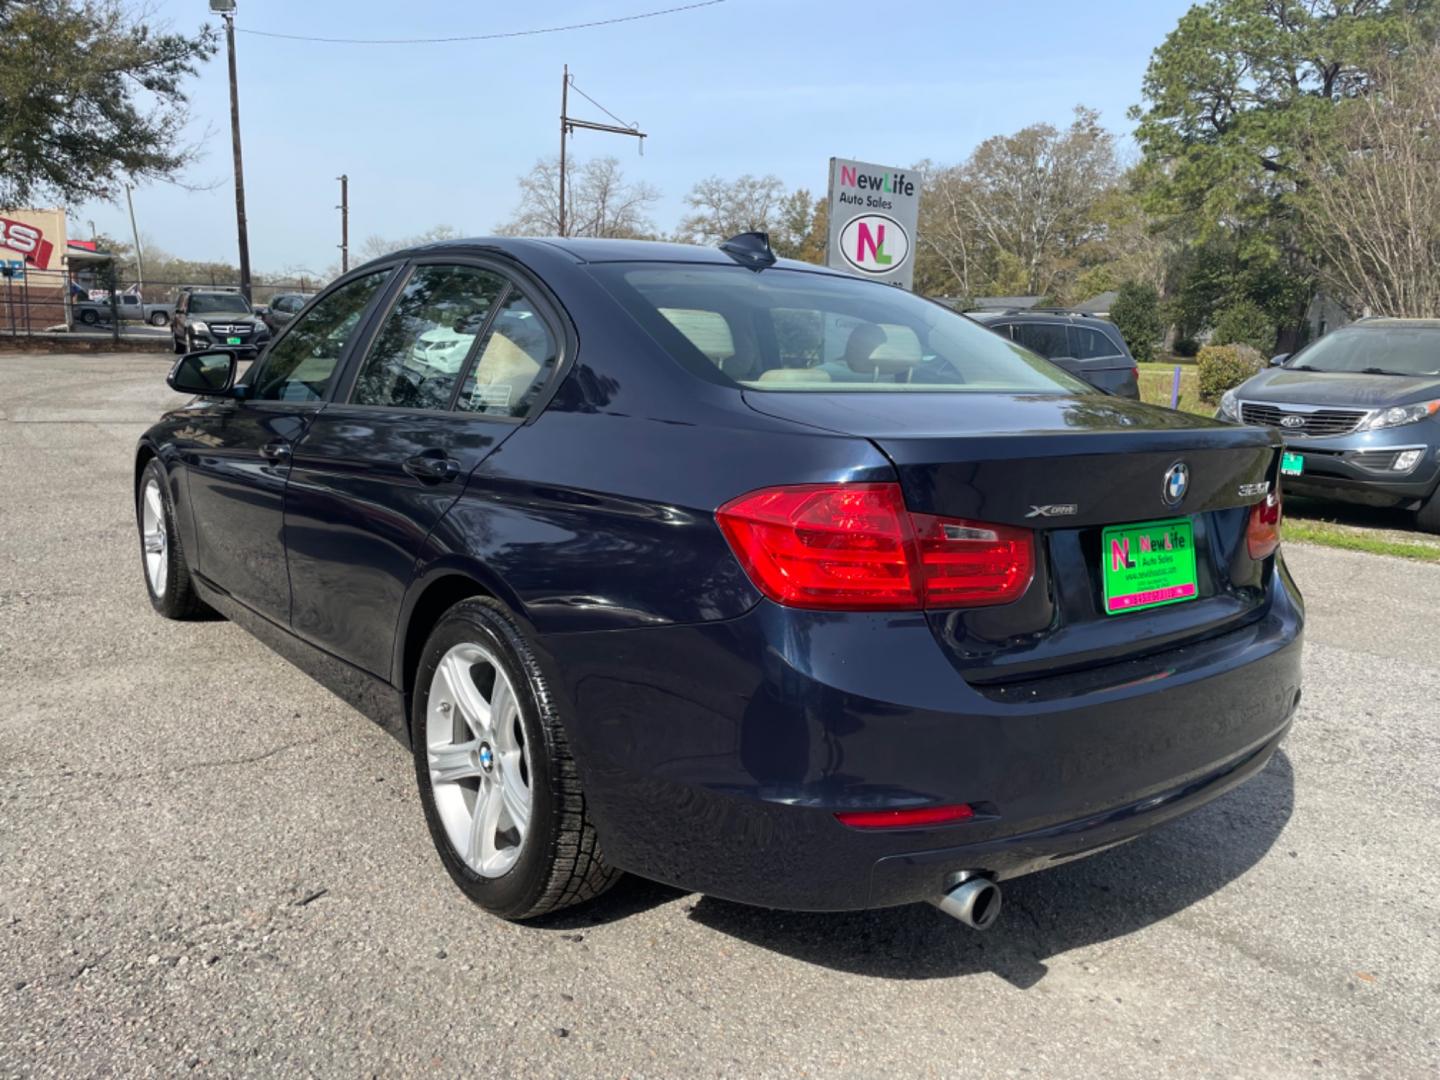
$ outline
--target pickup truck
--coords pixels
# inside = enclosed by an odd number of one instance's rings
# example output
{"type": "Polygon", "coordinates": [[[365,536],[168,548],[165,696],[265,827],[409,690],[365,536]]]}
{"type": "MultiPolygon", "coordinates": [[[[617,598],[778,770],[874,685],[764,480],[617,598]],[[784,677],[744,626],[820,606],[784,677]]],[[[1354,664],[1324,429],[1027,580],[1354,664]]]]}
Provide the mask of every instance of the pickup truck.
{"type": "MultiPolygon", "coordinates": [[[[116,297],[115,309],[121,321],[143,322],[159,327],[168,325],[174,310],[174,303],[145,303],[133,293],[122,293],[116,297]]],[[[74,321],[88,326],[111,321],[112,311],[109,298],[95,300],[75,301],[72,305],[72,316],[74,321]]]]}

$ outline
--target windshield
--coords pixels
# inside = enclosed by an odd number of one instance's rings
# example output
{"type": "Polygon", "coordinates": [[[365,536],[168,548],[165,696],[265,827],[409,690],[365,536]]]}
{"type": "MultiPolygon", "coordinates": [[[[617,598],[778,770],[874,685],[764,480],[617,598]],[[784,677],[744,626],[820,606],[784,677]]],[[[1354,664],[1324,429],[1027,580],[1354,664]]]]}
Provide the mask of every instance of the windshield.
{"type": "Polygon", "coordinates": [[[1363,372],[1372,368],[1378,372],[1411,375],[1440,375],[1440,326],[1399,327],[1342,329],[1323,337],[1298,353],[1286,363],[1285,367],[1330,372],[1363,372]]]}
{"type": "Polygon", "coordinates": [[[250,308],[240,294],[218,293],[191,293],[189,309],[190,314],[223,313],[250,314],[250,308]]]}
{"type": "Polygon", "coordinates": [[[593,268],[600,280],[678,361],[698,373],[757,390],[791,392],[969,392],[1098,393],[1093,388],[1022,347],[937,304],[894,287],[833,275],[773,268],[759,273],[736,266],[675,264],[609,264],[593,268]]]}

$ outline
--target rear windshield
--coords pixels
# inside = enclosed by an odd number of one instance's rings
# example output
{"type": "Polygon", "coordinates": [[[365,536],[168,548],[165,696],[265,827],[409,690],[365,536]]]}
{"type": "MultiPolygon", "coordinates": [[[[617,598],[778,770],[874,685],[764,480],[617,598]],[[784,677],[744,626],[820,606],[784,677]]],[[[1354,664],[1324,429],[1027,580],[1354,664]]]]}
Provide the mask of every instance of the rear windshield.
{"type": "Polygon", "coordinates": [[[1294,356],[1285,366],[1331,372],[1361,372],[1372,369],[1379,372],[1412,375],[1440,375],[1440,327],[1402,327],[1341,329],[1323,337],[1294,356]]]}
{"type": "Polygon", "coordinates": [[[1038,356],[942,306],[890,286],[832,275],[773,268],[757,273],[737,266],[670,264],[608,264],[593,268],[606,287],[681,363],[702,374],[756,390],[790,392],[914,391],[1072,393],[1099,392],[1038,356]]]}

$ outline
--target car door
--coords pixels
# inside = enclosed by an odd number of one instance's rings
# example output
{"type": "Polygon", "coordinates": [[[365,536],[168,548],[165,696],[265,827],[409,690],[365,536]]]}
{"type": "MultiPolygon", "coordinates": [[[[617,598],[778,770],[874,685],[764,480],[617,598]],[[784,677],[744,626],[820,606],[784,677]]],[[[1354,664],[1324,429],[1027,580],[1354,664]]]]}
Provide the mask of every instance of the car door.
{"type": "Polygon", "coordinates": [[[241,397],[219,400],[205,415],[186,464],[197,549],[192,555],[201,576],[258,612],[283,624],[289,620],[290,593],[283,539],[283,506],[292,450],[324,402],[354,336],[392,271],[385,269],[362,275],[338,286],[302,320],[297,320],[249,370],[240,382],[241,397]]]}
{"type": "Polygon", "coordinates": [[[398,616],[423,540],[459,496],[471,471],[515,429],[558,360],[553,315],[530,298],[537,294],[494,266],[452,260],[416,263],[362,355],[353,356],[346,389],[312,421],[295,451],[285,512],[285,534],[293,598],[292,629],[305,639],[371,673],[388,677],[398,616]]]}

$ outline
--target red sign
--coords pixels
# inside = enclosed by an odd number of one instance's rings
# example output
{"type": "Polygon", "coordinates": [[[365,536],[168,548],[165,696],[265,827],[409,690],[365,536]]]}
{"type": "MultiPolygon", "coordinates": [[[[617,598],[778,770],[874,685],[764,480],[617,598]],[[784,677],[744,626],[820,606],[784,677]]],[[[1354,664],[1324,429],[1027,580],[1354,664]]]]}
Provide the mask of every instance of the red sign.
{"type": "Polygon", "coordinates": [[[0,247],[7,247],[21,254],[26,262],[35,266],[39,269],[48,269],[53,252],[53,244],[44,239],[42,231],[35,226],[6,218],[0,217],[0,247]]]}

